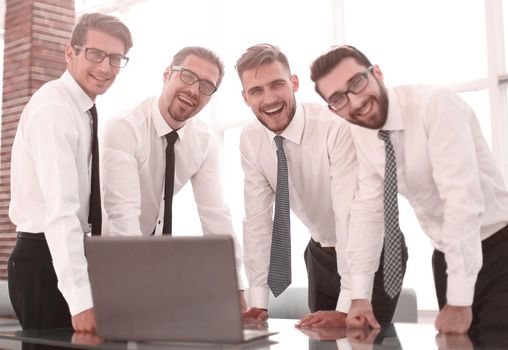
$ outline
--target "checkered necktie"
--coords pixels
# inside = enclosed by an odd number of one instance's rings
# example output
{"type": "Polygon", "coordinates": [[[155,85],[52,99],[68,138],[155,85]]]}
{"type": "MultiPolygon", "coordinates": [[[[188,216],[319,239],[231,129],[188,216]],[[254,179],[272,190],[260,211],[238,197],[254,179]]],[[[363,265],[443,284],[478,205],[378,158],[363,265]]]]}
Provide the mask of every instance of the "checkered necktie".
{"type": "Polygon", "coordinates": [[[389,131],[383,130],[379,130],[378,137],[385,142],[385,155],[386,159],[385,166],[384,195],[385,234],[384,243],[384,261],[383,265],[384,283],[385,292],[391,299],[400,293],[403,279],[402,264],[402,233],[399,226],[399,218],[397,195],[398,191],[397,182],[397,174],[396,161],[393,146],[390,140],[389,131]]]}
{"type": "Polygon", "coordinates": [[[290,207],[289,198],[287,161],[283,147],[283,143],[284,137],[277,135],[274,139],[277,149],[277,180],[273,226],[272,240],[269,271],[268,278],[268,285],[275,297],[281,294],[291,283],[291,250],[290,227],[290,207]]]}

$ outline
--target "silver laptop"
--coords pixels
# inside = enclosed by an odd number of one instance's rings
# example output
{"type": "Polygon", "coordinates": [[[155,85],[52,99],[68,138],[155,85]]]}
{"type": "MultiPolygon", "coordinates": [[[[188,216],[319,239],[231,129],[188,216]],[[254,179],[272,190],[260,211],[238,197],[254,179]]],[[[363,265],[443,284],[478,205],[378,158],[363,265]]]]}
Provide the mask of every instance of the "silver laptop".
{"type": "Polygon", "coordinates": [[[202,342],[237,343],[268,336],[275,333],[264,330],[256,331],[244,330],[240,306],[233,240],[228,236],[200,237],[177,237],[154,236],[150,237],[90,237],[85,239],[85,247],[97,325],[97,334],[105,339],[114,340],[151,341],[156,340],[202,342]]]}

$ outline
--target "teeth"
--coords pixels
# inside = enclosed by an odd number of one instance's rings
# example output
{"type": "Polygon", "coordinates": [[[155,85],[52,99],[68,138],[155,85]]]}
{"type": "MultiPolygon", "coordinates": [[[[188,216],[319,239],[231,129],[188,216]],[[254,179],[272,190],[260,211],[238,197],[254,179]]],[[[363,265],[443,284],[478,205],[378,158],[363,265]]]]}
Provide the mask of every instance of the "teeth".
{"type": "Polygon", "coordinates": [[[283,107],[282,103],[281,105],[276,106],[269,109],[264,110],[265,113],[273,113],[278,111],[282,109],[283,107]]]}
{"type": "Polygon", "coordinates": [[[93,78],[97,80],[104,81],[109,80],[105,77],[101,77],[96,75],[92,75],[93,78]]]}
{"type": "Polygon", "coordinates": [[[367,113],[369,112],[372,105],[372,101],[368,100],[370,101],[367,101],[367,103],[365,103],[359,111],[359,115],[360,114],[362,115],[367,113]]]}
{"type": "Polygon", "coordinates": [[[192,100],[189,99],[184,96],[180,95],[179,94],[178,98],[191,106],[194,106],[195,105],[192,100]]]}

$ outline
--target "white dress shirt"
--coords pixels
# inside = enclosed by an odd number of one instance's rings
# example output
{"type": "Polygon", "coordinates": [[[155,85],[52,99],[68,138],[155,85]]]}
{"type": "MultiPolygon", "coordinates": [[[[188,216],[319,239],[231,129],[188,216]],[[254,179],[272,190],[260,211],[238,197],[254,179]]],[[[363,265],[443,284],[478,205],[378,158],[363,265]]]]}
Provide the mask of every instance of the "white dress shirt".
{"type": "MultiPolygon", "coordinates": [[[[389,90],[389,108],[387,121],[382,130],[389,130],[396,156],[399,193],[406,197],[412,206],[423,230],[430,237],[434,247],[445,254],[448,277],[447,300],[450,305],[467,306],[472,304],[475,282],[482,263],[481,241],[508,224],[508,195],[502,175],[482,134],[477,120],[472,109],[450,90],[427,86],[405,86],[389,90]]],[[[370,299],[374,274],[377,269],[382,248],[384,231],[383,186],[384,182],[385,160],[384,142],[377,137],[377,131],[355,126],[352,131],[356,146],[359,165],[359,191],[351,207],[350,238],[347,253],[352,275],[353,298],[370,299]]]]}
{"type": "MultiPolygon", "coordinates": [[[[288,176],[290,203],[290,208],[308,229],[312,238],[324,247],[336,247],[339,273],[341,277],[341,291],[337,307],[339,311],[348,312],[350,304],[347,265],[344,260],[344,252],[346,240],[347,218],[350,203],[357,187],[357,166],[354,146],[350,132],[350,126],[344,121],[330,113],[325,106],[314,104],[298,104],[294,118],[281,135],[285,138],[284,147],[288,165],[288,176]]],[[[244,128],[241,135],[240,145],[242,165],[245,175],[244,193],[245,197],[244,242],[244,262],[250,286],[250,295],[251,307],[267,308],[269,291],[267,280],[269,267],[273,220],[273,207],[275,199],[277,168],[276,146],[273,140],[276,135],[256,120],[244,128]]]]}
{"type": "MultiPolygon", "coordinates": [[[[159,111],[158,98],[153,97],[144,101],[131,111],[106,123],[102,137],[101,176],[104,197],[103,201],[107,216],[107,227],[104,234],[110,235],[149,236],[155,231],[156,236],[162,233],[164,207],[163,202],[164,190],[166,134],[173,131],[159,111]]],[[[175,144],[175,163],[174,194],[178,193],[187,182],[191,181],[196,202],[204,234],[228,235],[235,236],[229,211],[224,202],[219,167],[219,153],[218,146],[207,126],[197,118],[186,120],[185,125],[177,131],[178,139],[175,144]]],[[[236,261],[238,273],[242,265],[240,246],[235,238],[236,261]]]]}
{"type": "Polygon", "coordinates": [[[22,112],[12,149],[11,178],[11,200],[9,214],[18,231],[37,233],[44,232],[53,261],[54,268],[58,279],[58,287],[68,304],[71,314],[74,315],[93,306],[92,301],[83,242],[85,232],[91,231],[88,223],[91,175],[91,118],[88,111],[94,104],[67,71],[59,79],[47,83],[34,94],[22,112]]]}

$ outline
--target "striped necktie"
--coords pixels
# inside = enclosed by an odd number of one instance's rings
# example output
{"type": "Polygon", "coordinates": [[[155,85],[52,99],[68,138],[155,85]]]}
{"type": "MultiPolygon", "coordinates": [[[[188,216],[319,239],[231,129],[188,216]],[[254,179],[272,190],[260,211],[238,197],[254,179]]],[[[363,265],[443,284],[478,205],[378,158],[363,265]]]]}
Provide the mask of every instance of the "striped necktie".
{"type": "Polygon", "coordinates": [[[270,262],[268,278],[268,285],[275,297],[281,294],[291,283],[291,250],[290,227],[290,207],[289,198],[287,161],[283,146],[284,137],[277,135],[274,139],[277,149],[277,179],[274,216],[273,224],[272,241],[270,257],[270,262]]]}
{"type": "Polygon", "coordinates": [[[401,290],[403,278],[402,263],[402,233],[399,226],[399,218],[397,194],[398,193],[396,160],[392,143],[391,143],[389,131],[383,130],[379,130],[378,137],[385,142],[385,159],[384,200],[384,217],[385,225],[384,250],[383,266],[384,286],[386,294],[392,299],[399,294],[401,290]]]}

